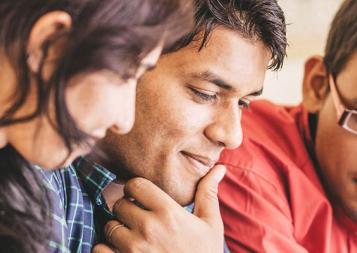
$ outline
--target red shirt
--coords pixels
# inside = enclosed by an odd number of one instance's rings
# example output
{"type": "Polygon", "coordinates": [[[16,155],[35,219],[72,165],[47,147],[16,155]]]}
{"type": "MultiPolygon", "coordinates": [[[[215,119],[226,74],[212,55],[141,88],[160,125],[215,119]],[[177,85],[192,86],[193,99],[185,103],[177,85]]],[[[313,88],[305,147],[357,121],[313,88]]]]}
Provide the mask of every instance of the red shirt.
{"type": "Polygon", "coordinates": [[[227,243],[232,252],[267,252],[271,253],[280,252],[286,253],[297,252],[324,253],[345,253],[357,252],[357,224],[348,219],[342,212],[334,211],[316,172],[312,156],[309,151],[313,148],[308,121],[308,114],[302,106],[288,108],[277,106],[266,101],[257,101],[252,104],[251,109],[244,112],[242,120],[243,131],[245,135],[242,146],[234,150],[226,150],[222,153],[221,162],[227,166],[227,174],[220,186],[219,193],[227,243]]]}

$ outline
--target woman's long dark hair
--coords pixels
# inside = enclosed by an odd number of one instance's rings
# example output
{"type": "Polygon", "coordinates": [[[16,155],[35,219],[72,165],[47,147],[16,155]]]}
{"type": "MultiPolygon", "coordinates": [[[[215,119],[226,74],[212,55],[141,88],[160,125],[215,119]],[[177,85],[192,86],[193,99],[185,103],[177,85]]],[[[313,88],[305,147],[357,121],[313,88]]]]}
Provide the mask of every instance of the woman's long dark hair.
{"type": "MultiPolygon", "coordinates": [[[[154,48],[165,34],[165,48],[169,47],[190,30],[193,21],[190,0],[34,0],[0,0],[0,46],[15,71],[17,79],[16,93],[12,105],[4,114],[0,115],[0,128],[28,121],[41,115],[48,115],[48,103],[50,95],[55,98],[56,117],[53,123],[58,133],[63,139],[70,152],[74,145],[83,143],[88,138],[87,134],[78,129],[66,106],[64,91],[69,80],[78,74],[106,69],[115,71],[125,79],[132,77],[144,56],[154,48]],[[49,47],[59,39],[66,38],[66,44],[62,54],[57,61],[57,67],[48,81],[43,81],[41,64],[36,78],[37,92],[37,108],[32,114],[19,118],[14,117],[15,113],[24,105],[30,90],[30,72],[27,65],[27,44],[30,32],[34,24],[42,15],[54,10],[62,10],[68,12],[72,18],[72,28],[59,36],[52,38],[43,45],[44,62],[49,47]]],[[[0,252],[46,252],[47,241],[51,235],[51,220],[49,214],[49,199],[35,170],[10,144],[0,150],[0,252]]]]}

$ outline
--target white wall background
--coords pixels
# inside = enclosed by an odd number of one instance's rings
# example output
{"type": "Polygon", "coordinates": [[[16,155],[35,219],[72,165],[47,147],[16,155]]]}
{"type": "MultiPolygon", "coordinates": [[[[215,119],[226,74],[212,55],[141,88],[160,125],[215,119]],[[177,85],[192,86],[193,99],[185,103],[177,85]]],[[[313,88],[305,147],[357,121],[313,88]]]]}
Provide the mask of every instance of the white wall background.
{"type": "Polygon", "coordinates": [[[289,44],[288,53],[288,57],[285,62],[283,69],[278,72],[267,72],[263,97],[278,103],[289,104],[295,104],[301,102],[301,86],[303,74],[303,66],[305,59],[314,54],[323,54],[328,31],[331,22],[335,13],[343,0],[280,0],[279,3],[284,10],[288,25],[287,34],[289,44]]]}

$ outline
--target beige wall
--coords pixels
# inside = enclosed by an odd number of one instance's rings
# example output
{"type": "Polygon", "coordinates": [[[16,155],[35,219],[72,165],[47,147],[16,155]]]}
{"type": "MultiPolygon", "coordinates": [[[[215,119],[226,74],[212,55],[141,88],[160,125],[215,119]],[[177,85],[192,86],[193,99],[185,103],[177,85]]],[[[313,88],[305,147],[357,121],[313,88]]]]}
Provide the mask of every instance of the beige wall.
{"type": "Polygon", "coordinates": [[[266,77],[265,88],[263,97],[279,103],[290,104],[298,103],[301,99],[301,85],[303,73],[303,65],[306,58],[315,54],[323,54],[326,39],[330,23],[342,0],[280,0],[279,3],[282,7],[285,13],[288,25],[287,32],[289,45],[288,52],[288,56],[282,70],[276,73],[269,72],[266,77]]]}

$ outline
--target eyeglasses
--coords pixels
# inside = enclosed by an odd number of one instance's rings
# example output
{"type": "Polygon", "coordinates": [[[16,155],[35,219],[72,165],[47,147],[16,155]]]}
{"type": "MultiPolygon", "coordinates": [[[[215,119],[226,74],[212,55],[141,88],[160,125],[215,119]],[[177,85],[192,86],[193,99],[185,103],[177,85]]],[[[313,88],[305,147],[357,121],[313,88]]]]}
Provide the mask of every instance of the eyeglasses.
{"type": "Polygon", "coordinates": [[[357,135],[357,111],[355,110],[348,109],[344,106],[342,102],[336,86],[335,81],[332,75],[330,73],[329,78],[329,83],[333,99],[337,113],[338,123],[339,125],[348,131],[357,135]]]}

